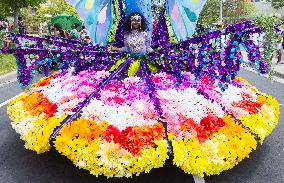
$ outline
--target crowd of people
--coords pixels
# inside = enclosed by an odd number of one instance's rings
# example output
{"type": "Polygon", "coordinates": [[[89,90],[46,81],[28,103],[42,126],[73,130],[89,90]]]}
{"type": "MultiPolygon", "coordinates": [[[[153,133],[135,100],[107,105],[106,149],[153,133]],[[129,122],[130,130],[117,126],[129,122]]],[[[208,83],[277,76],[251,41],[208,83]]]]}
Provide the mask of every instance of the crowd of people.
{"type": "Polygon", "coordinates": [[[9,32],[11,28],[12,25],[11,25],[7,19],[0,19],[0,31],[4,31],[9,32]]]}
{"type": "Polygon", "coordinates": [[[7,20],[9,19],[1,19],[0,17],[0,31],[3,32],[9,33],[10,32],[16,32],[14,31],[18,32],[20,34],[25,34],[26,32],[26,27],[22,18],[23,17],[19,17],[18,20],[18,28],[19,29],[15,30],[14,25],[14,24],[9,21],[7,20]]]}
{"type": "Polygon", "coordinates": [[[9,32],[10,32],[13,27],[12,23],[11,25],[10,22],[6,19],[0,19],[0,41],[1,39],[0,43],[0,47],[7,46],[9,45],[11,41],[8,36],[7,36],[9,32]]]}

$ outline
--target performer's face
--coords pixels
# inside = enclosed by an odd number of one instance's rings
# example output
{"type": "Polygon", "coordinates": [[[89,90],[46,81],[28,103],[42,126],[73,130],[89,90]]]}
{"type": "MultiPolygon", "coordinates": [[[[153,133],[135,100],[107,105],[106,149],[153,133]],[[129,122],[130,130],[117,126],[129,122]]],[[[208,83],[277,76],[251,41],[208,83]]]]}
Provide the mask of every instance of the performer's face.
{"type": "Polygon", "coordinates": [[[140,16],[136,14],[136,15],[131,16],[131,25],[132,29],[137,29],[141,28],[141,16],[140,16]]]}
{"type": "Polygon", "coordinates": [[[134,29],[139,29],[141,26],[141,21],[138,21],[135,20],[131,21],[131,22],[133,30],[134,29]]]}

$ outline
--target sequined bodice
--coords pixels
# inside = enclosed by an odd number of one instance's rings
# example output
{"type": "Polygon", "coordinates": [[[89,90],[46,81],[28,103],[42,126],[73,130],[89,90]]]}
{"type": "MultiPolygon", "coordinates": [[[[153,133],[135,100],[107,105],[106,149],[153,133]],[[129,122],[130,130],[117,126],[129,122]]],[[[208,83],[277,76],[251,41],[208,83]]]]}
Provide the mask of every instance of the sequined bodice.
{"type": "Polygon", "coordinates": [[[130,35],[129,36],[128,35],[126,40],[129,47],[131,51],[135,52],[139,52],[142,48],[143,47],[145,47],[146,38],[147,34],[146,32],[132,31],[130,35]]]}

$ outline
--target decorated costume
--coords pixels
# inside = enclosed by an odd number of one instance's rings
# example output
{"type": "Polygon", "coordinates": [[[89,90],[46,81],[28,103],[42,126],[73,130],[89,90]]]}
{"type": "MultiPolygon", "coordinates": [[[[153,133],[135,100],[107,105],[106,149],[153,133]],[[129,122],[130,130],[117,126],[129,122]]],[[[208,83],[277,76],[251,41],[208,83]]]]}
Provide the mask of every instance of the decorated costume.
{"type": "MultiPolygon", "coordinates": [[[[26,40],[35,42],[28,46],[19,42],[15,54],[18,60],[20,85],[29,85],[35,64],[42,62],[47,65],[50,59],[60,57],[63,61],[60,71],[42,79],[21,96],[9,104],[8,111],[12,126],[25,142],[25,148],[41,153],[48,151],[53,145],[58,152],[67,157],[77,166],[90,171],[90,173],[97,176],[101,175],[109,177],[131,177],[163,166],[169,157],[173,163],[189,174],[197,174],[201,176],[218,174],[235,166],[250,154],[272,131],[278,123],[279,105],[274,98],[261,92],[237,75],[241,61],[239,45],[243,44],[251,61],[261,73],[267,72],[267,66],[261,59],[258,47],[250,40],[245,39],[244,35],[257,33],[262,31],[250,22],[244,22],[230,26],[224,32],[216,31],[190,39],[186,38],[193,33],[198,15],[206,1],[167,0],[167,12],[162,14],[156,31],[152,38],[152,46],[157,50],[145,55],[114,53],[107,52],[105,47],[98,47],[105,44],[112,34],[111,25],[116,27],[116,44],[122,46],[124,41],[122,27],[124,14],[122,2],[106,0],[97,1],[81,0],[79,1],[70,1],[77,9],[91,31],[93,41],[99,45],[88,45],[69,40],[62,41],[51,38],[42,39],[18,35],[14,36],[14,40],[26,40]],[[227,35],[226,45],[216,45],[222,35],[227,35]],[[112,14],[120,14],[121,19],[113,23],[112,14]],[[172,37],[180,42],[176,44],[170,44],[172,37]],[[73,71],[69,69],[71,65],[77,67],[73,71]]],[[[125,6],[133,8],[125,10],[126,14],[140,10],[149,22],[152,13],[147,10],[151,4],[151,0],[142,0],[133,5],[133,0],[125,0],[125,6]]],[[[142,53],[151,48],[144,42],[132,46],[130,38],[148,35],[139,35],[133,34],[125,39],[129,47],[121,50],[142,53]]],[[[153,29],[149,26],[149,33],[153,29]]]]}

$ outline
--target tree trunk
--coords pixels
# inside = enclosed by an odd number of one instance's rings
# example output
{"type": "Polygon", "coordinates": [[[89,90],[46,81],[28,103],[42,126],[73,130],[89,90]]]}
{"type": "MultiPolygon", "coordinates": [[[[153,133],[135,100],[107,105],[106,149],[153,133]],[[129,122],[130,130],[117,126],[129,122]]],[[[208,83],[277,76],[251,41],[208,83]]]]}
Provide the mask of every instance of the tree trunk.
{"type": "Polygon", "coordinates": [[[20,9],[17,5],[17,8],[15,8],[14,13],[14,28],[17,29],[18,29],[18,18],[20,14],[20,9]]]}

